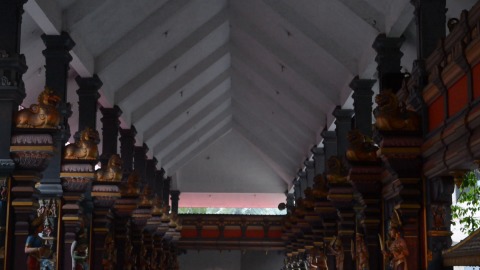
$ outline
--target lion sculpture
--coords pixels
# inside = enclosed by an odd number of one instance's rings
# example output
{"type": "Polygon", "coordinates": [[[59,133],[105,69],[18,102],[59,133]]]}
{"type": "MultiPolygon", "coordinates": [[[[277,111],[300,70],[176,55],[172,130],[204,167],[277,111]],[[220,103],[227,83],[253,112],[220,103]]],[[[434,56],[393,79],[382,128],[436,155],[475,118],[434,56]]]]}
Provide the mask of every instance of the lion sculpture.
{"type": "Polygon", "coordinates": [[[129,174],[126,185],[122,185],[122,196],[128,195],[133,196],[138,196],[140,192],[139,185],[140,181],[140,177],[139,173],[135,170],[134,170],[129,174]]]}
{"type": "Polygon", "coordinates": [[[67,145],[65,148],[64,158],[68,160],[78,159],[87,160],[96,160],[98,157],[98,149],[97,145],[99,142],[99,133],[95,130],[88,127],[82,131],[80,135],[80,139],[76,142],[72,144],[67,145]]]}
{"type": "Polygon", "coordinates": [[[29,108],[25,108],[17,112],[15,116],[15,126],[18,128],[40,128],[47,129],[58,128],[60,120],[60,115],[57,109],[57,104],[60,102],[61,98],[56,95],[54,91],[47,87],[38,95],[38,104],[32,104],[29,108]]]}
{"type": "Polygon", "coordinates": [[[378,94],[375,98],[375,102],[378,106],[375,112],[375,117],[376,119],[375,126],[378,130],[385,131],[394,131],[398,130],[405,131],[418,131],[420,128],[420,120],[418,115],[413,111],[406,109],[405,106],[400,106],[396,95],[390,90],[384,90],[378,94]]]}
{"type": "Polygon", "coordinates": [[[327,164],[327,180],[329,184],[339,184],[346,183],[347,181],[347,175],[348,173],[341,159],[335,156],[333,156],[328,159],[327,164]]]}
{"type": "Polygon", "coordinates": [[[106,167],[98,169],[95,173],[95,177],[97,181],[114,182],[120,182],[122,179],[122,171],[123,161],[118,154],[113,154],[109,159],[109,160],[106,167]]]}
{"type": "Polygon", "coordinates": [[[346,152],[346,156],[347,160],[352,161],[377,161],[377,153],[378,147],[374,145],[373,141],[365,137],[357,128],[348,132],[347,138],[350,144],[350,145],[346,152]]]}

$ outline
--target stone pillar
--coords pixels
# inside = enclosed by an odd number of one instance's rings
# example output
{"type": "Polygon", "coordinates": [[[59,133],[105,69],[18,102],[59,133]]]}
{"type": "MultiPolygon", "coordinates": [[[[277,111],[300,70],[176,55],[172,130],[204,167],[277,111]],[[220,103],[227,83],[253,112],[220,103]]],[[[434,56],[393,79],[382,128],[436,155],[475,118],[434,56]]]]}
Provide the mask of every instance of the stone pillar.
{"type": "Polygon", "coordinates": [[[306,168],[305,172],[306,172],[307,183],[307,187],[310,187],[310,189],[313,185],[315,174],[315,162],[312,160],[307,159],[307,160],[304,161],[304,164],[306,168]]]}
{"type": "MultiPolygon", "coordinates": [[[[94,77],[84,78],[77,76],[75,79],[79,87],[77,91],[79,98],[79,123],[77,135],[78,134],[87,127],[95,129],[97,125],[96,126],[97,114],[97,101],[101,95],[97,91],[102,87],[103,83],[97,75],[92,76],[94,77]]],[[[76,134],[76,139],[78,138],[76,134]]]]}
{"type": "Polygon", "coordinates": [[[171,203],[172,209],[171,207],[172,213],[178,213],[179,199],[180,193],[182,193],[178,190],[172,190],[170,191],[171,199],[171,203]]]}
{"type": "Polygon", "coordinates": [[[162,196],[163,201],[163,205],[165,206],[169,206],[169,198],[171,183],[171,177],[167,177],[167,178],[163,180],[163,188],[162,192],[163,196],[162,196]]]}
{"type": "Polygon", "coordinates": [[[347,135],[350,130],[352,126],[352,122],[353,110],[347,109],[341,109],[340,107],[336,107],[332,114],[336,117],[335,123],[336,127],[337,147],[337,156],[344,157],[347,149],[347,135]]]}
{"type": "Polygon", "coordinates": [[[432,179],[427,179],[427,192],[423,195],[427,197],[427,204],[426,208],[427,216],[427,243],[427,255],[428,253],[427,269],[451,269],[451,267],[443,267],[442,251],[448,249],[452,244],[450,227],[451,225],[451,214],[452,194],[454,190],[454,179],[463,179],[465,175],[465,171],[459,171],[457,172],[453,172],[451,176],[436,177],[432,179]]]}
{"type": "Polygon", "coordinates": [[[134,151],[134,168],[139,174],[143,183],[149,183],[147,182],[146,171],[146,163],[147,157],[146,155],[149,149],[147,145],[145,143],[141,146],[135,146],[134,151]]]}
{"type": "Polygon", "coordinates": [[[380,91],[391,89],[395,93],[400,89],[404,76],[401,72],[401,58],[403,54],[400,50],[405,38],[403,37],[398,38],[388,37],[383,33],[378,35],[374,42],[372,46],[377,53],[375,60],[378,64],[377,68],[378,72],[379,86],[380,91]]]}
{"type": "Polygon", "coordinates": [[[165,171],[162,167],[160,170],[156,170],[155,177],[155,181],[153,187],[154,193],[158,195],[163,202],[163,188],[165,171]]]}
{"type": "Polygon", "coordinates": [[[305,198],[305,196],[304,192],[307,187],[307,176],[305,171],[301,170],[299,170],[297,174],[298,178],[298,180],[297,180],[300,184],[300,196],[303,198],[305,198]]]}
{"type": "Polygon", "coordinates": [[[362,134],[372,138],[372,106],[373,104],[372,99],[374,92],[371,90],[376,80],[361,79],[357,76],[350,82],[349,86],[354,91],[352,96],[354,100],[355,122],[355,128],[359,129],[362,134]]]}
{"type": "MultiPolygon", "coordinates": [[[[23,10],[23,6],[26,0],[10,0],[0,2],[0,26],[2,30],[0,34],[0,139],[0,180],[0,186],[9,190],[11,189],[11,175],[15,167],[15,164],[10,155],[10,148],[12,133],[12,120],[14,115],[25,96],[25,91],[22,77],[27,69],[25,58],[20,52],[21,27],[23,10]]],[[[4,247],[6,252],[0,255],[5,258],[12,258],[11,246],[5,248],[5,235],[13,231],[6,226],[9,203],[10,198],[2,196],[0,200],[0,240],[0,247],[4,247]]],[[[28,215],[19,213],[23,217],[18,217],[20,222],[28,221],[28,215]]],[[[13,261],[18,262],[19,258],[12,260],[7,260],[7,268],[14,264],[13,261]]],[[[28,232],[28,223],[25,231],[25,226],[22,226],[24,230],[18,233],[23,233],[28,232]]],[[[4,265],[3,259],[0,262],[2,269],[4,265]]],[[[33,206],[30,206],[28,210],[32,210],[33,206]]],[[[17,255],[15,258],[22,257],[17,255]]],[[[26,264],[23,260],[22,265],[26,264]]],[[[33,191],[32,187],[29,188],[33,191]]]]}
{"type": "Polygon", "coordinates": [[[126,179],[133,169],[134,148],[135,146],[135,137],[137,133],[137,132],[134,126],[130,126],[132,127],[129,129],[124,129],[120,128],[120,136],[121,134],[120,141],[121,145],[120,149],[121,155],[123,162],[124,179],[126,179]]]}
{"type": "Polygon", "coordinates": [[[325,171],[325,149],[322,147],[314,146],[311,150],[311,152],[315,155],[313,156],[314,164],[314,176],[321,174],[323,174],[325,171]]]}
{"type": "Polygon", "coordinates": [[[116,154],[118,145],[118,137],[120,126],[120,122],[119,118],[122,113],[121,109],[116,105],[112,108],[107,108],[101,107],[100,110],[103,116],[101,119],[103,125],[102,132],[102,153],[100,159],[102,166],[105,166],[112,154],[116,154]]]}
{"type": "Polygon", "coordinates": [[[302,197],[301,193],[302,189],[301,187],[301,183],[299,179],[295,178],[293,181],[294,187],[294,192],[295,200],[300,199],[302,197]]]}
{"type": "Polygon", "coordinates": [[[158,162],[156,158],[154,156],[154,158],[146,160],[146,182],[152,189],[154,194],[155,194],[155,190],[154,188],[156,177],[156,166],[158,162]]]}
{"type": "Polygon", "coordinates": [[[54,138],[55,146],[57,150],[44,173],[41,184],[38,188],[42,195],[51,196],[62,196],[62,188],[60,182],[60,174],[63,149],[70,136],[70,130],[68,120],[71,114],[71,106],[67,102],[67,84],[69,65],[72,59],[69,51],[76,45],[67,33],[63,32],[59,35],[42,35],[42,39],[47,48],[42,52],[45,57],[46,63],[46,86],[53,90],[61,99],[58,106],[60,114],[60,129],[54,138]]]}
{"type": "Polygon", "coordinates": [[[324,139],[323,141],[324,147],[324,151],[325,163],[330,157],[338,155],[337,154],[337,136],[335,131],[330,131],[324,130],[321,134],[324,139]]]}

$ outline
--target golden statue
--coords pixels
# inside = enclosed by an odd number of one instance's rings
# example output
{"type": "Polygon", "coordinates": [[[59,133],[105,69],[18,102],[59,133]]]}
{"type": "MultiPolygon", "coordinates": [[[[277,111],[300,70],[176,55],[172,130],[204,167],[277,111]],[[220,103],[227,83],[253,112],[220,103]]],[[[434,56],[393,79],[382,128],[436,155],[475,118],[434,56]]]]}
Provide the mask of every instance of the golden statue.
{"type": "Polygon", "coordinates": [[[344,268],[344,251],[343,246],[341,241],[342,240],[337,237],[335,237],[332,241],[329,246],[329,248],[332,254],[335,255],[336,265],[336,270],[343,270],[344,268]]]}
{"type": "Polygon", "coordinates": [[[338,157],[337,156],[333,156],[328,159],[327,164],[327,180],[329,184],[339,184],[346,183],[347,181],[347,177],[348,173],[347,170],[344,165],[342,160],[338,157]]]}
{"type": "Polygon", "coordinates": [[[394,213],[390,221],[389,228],[389,239],[386,244],[387,250],[383,249],[382,250],[384,257],[385,258],[390,260],[390,269],[395,270],[408,270],[408,266],[407,259],[409,252],[407,244],[405,240],[401,235],[400,231],[402,226],[400,217],[397,211],[394,209],[394,213]]]}
{"type": "Polygon", "coordinates": [[[356,251],[354,255],[353,253],[353,258],[356,262],[357,270],[369,270],[369,256],[368,249],[364,240],[364,236],[362,234],[358,233],[357,233],[355,237],[356,241],[356,251]]]}
{"type": "Polygon", "coordinates": [[[88,127],[81,132],[79,141],[72,144],[67,145],[65,148],[64,159],[71,160],[81,159],[84,160],[96,160],[98,157],[98,149],[97,145],[99,142],[99,133],[95,130],[88,127]]]}
{"type": "Polygon", "coordinates": [[[115,269],[116,255],[116,250],[114,236],[110,233],[106,235],[104,246],[104,251],[102,259],[102,263],[103,269],[107,270],[111,270],[115,269]]]}
{"type": "Polygon", "coordinates": [[[95,177],[97,181],[116,182],[120,182],[122,179],[122,173],[123,173],[122,169],[123,161],[118,154],[113,154],[109,159],[109,160],[106,167],[104,168],[97,169],[95,173],[95,177]]]}
{"type": "Polygon", "coordinates": [[[148,184],[147,183],[144,187],[140,196],[140,201],[138,205],[141,206],[151,206],[152,204],[152,197],[151,199],[152,190],[148,184]]]}
{"type": "Polygon", "coordinates": [[[140,180],[140,176],[137,171],[134,170],[129,174],[126,185],[123,185],[121,190],[122,196],[138,196],[140,192],[139,185],[140,180]]]}
{"type": "Polygon", "coordinates": [[[321,174],[318,174],[318,175],[314,177],[314,181],[313,190],[312,192],[314,197],[317,199],[325,198],[327,197],[329,192],[328,189],[327,184],[325,180],[321,174]]]}
{"type": "Polygon", "coordinates": [[[349,140],[350,145],[346,152],[346,156],[347,160],[352,161],[377,161],[377,153],[378,147],[374,145],[373,141],[365,136],[358,129],[354,129],[349,131],[347,136],[348,142],[349,140]]]}
{"type": "Polygon", "coordinates": [[[375,126],[378,130],[385,131],[419,131],[420,127],[420,120],[418,115],[413,111],[406,109],[405,106],[400,106],[396,95],[390,90],[384,90],[375,97],[375,101],[378,106],[376,110],[375,117],[376,119],[375,126]]]}
{"type": "Polygon", "coordinates": [[[152,215],[155,216],[161,216],[163,213],[162,203],[163,203],[160,197],[155,193],[153,201],[152,211],[152,215]]]}
{"type": "Polygon", "coordinates": [[[17,128],[42,128],[47,129],[58,128],[60,120],[60,115],[57,109],[57,104],[62,100],[54,91],[47,87],[45,87],[44,91],[41,92],[38,97],[38,104],[32,104],[29,108],[25,108],[17,112],[15,116],[15,124],[17,128]]]}

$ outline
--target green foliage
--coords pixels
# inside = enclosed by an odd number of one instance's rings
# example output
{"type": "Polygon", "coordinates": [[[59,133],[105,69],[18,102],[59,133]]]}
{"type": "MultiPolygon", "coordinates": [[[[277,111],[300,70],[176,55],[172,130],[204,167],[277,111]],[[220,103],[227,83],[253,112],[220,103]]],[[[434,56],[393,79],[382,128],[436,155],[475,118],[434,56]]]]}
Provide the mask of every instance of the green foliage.
{"type": "MultiPolygon", "coordinates": [[[[457,220],[461,226],[460,230],[464,233],[470,234],[480,227],[480,220],[479,216],[480,212],[480,186],[477,178],[474,171],[469,171],[465,176],[461,186],[459,190],[460,194],[458,198],[457,205],[452,205],[451,209],[452,211],[452,216],[453,220],[457,220]]],[[[456,223],[452,221],[453,225],[456,223]]]]}

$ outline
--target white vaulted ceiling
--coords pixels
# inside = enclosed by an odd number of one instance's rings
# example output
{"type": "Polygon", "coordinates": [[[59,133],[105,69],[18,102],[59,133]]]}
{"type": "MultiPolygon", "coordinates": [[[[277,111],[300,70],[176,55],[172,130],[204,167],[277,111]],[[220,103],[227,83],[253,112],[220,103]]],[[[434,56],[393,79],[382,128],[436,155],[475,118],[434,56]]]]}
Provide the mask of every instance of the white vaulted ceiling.
{"type": "MultiPolygon", "coordinates": [[[[134,125],[138,132],[137,144],[146,143],[150,149],[148,155],[156,157],[159,163],[174,180],[174,187],[182,191],[181,205],[194,205],[197,198],[206,204],[274,207],[285,198],[283,194],[290,186],[304,160],[310,156],[310,148],[321,141],[320,132],[332,123],[331,111],[338,105],[351,108],[349,83],[355,75],[368,79],[375,78],[375,51],[370,47],[379,32],[395,37],[405,35],[403,66],[410,71],[415,55],[413,8],[409,0],[186,0],[29,0],[26,4],[22,27],[22,52],[26,57],[29,68],[24,77],[27,93],[24,105],[34,103],[44,84],[44,58],[41,52],[45,47],[39,35],[68,32],[75,42],[68,86],[68,97],[74,108],[70,123],[74,134],[78,117],[74,77],[89,77],[96,73],[103,82],[100,104],[106,107],[117,105],[122,109],[122,127],[127,128],[134,125]]],[[[448,19],[473,6],[474,0],[448,0],[448,19]]]]}

